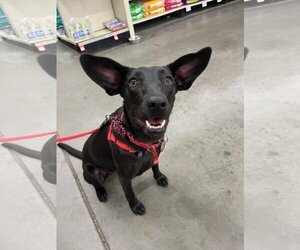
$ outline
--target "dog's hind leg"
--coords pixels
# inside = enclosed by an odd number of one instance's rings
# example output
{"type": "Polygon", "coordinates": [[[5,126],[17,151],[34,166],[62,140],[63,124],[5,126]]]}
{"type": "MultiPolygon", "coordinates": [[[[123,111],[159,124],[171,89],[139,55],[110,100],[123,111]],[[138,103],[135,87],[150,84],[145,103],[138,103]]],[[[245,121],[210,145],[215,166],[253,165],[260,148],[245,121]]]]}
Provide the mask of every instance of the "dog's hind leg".
{"type": "Polygon", "coordinates": [[[168,186],[168,179],[164,174],[160,172],[159,167],[159,165],[157,164],[155,165],[153,165],[152,168],[154,179],[156,180],[157,184],[161,186],[166,187],[168,186]]]}
{"type": "Polygon", "coordinates": [[[83,174],[85,181],[94,186],[96,191],[97,196],[100,202],[106,202],[108,198],[108,195],[105,188],[104,187],[104,181],[107,177],[109,174],[109,173],[101,169],[96,167],[92,164],[88,163],[83,163],[83,174]]]}

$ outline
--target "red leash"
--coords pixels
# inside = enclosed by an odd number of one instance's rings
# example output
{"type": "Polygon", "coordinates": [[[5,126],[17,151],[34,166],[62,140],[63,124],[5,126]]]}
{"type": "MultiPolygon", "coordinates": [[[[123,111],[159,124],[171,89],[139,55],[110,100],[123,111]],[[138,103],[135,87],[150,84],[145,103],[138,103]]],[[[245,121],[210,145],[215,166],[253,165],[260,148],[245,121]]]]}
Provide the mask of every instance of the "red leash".
{"type": "Polygon", "coordinates": [[[56,139],[56,142],[62,142],[71,140],[82,137],[86,135],[91,134],[97,130],[99,129],[95,129],[82,133],[73,135],[64,137],[60,137],[56,139]]]}
{"type": "MultiPolygon", "coordinates": [[[[49,132],[34,134],[22,136],[12,137],[4,138],[0,138],[0,143],[4,143],[9,142],[23,140],[31,139],[46,136],[56,134],[56,131],[52,131],[54,132],[49,132]]],[[[96,131],[98,129],[94,129],[83,133],[73,135],[64,137],[60,137],[56,139],[56,142],[62,142],[71,140],[85,136],[92,133],[96,131]]]]}
{"type": "MultiPolygon", "coordinates": [[[[120,118],[116,117],[118,116],[113,117],[108,132],[107,136],[107,140],[113,142],[121,148],[130,152],[135,153],[139,151],[131,147],[125,143],[117,139],[114,135],[112,131],[114,130],[123,137],[126,135],[129,138],[130,142],[134,144],[151,152],[153,159],[153,165],[158,164],[159,160],[159,153],[163,151],[166,142],[165,140],[161,140],[156,143],[146,143],[137,141],[129,131],[126,131],[122,125],[122,121],[124,117],[124,113],[123,111],[120,118]]],[[[53,132],[49,132],[22,136],[6,138],[0,138],[0,142],[8,142],[22,140],[35,138],[50,135],[58,133],[54,130],[53,132]]],[[[82,133],[63,137],[56,138],[56,142],[62,142],[71,140],[85,136],[91,134],[99,129],[99,128],[82,133]]],[[[106,116],[106,120],[101,124],[100,128],[104,125],[109,121],[109,116],[106,116]]]]}
{"type": "Polygon", "coordinates": [[[5,138],[0,138],[0,142],[2,143],[14,141],[24,140],[34,138],[41,137],[54,134],[57,132],[55,131],[51,132],[49,132],[36,134],[21,136],[5,138]]]}

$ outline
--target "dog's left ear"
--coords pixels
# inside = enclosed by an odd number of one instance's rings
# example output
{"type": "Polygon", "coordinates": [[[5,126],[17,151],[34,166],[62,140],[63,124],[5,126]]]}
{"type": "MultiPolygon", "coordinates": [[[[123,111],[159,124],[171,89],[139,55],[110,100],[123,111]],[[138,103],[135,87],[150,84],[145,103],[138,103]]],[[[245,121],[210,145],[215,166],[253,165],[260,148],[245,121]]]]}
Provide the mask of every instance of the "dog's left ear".
{"type": "Polygon", "coordinates": [[[196,78],[204,71],[207,66],[211,56],[212,50],[210,47],[206,47],[195,53],[188,54],[184,56],[181,57],[174,62],[168,65],[169,68],[174,78],[177,85],[178,90],[185,90],[189,89],[196,78]]]}
{"type": "Polygon", "coordinates": [[[81,65],[88,76],[105,90],[107,94],[112,95],[120,94],[121,86],[128,72],[129,68],[124,66],[113,60],[108,58],[103,57],[99,57],[87,54],[83,54],[80,58],[81,65]]]}

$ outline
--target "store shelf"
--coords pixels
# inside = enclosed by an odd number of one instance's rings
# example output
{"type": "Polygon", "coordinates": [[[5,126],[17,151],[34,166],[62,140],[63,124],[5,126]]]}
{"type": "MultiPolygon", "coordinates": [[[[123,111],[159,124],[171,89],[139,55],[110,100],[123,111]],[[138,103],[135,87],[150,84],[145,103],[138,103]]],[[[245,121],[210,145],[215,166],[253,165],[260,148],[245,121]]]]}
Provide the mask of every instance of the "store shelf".
{"type": "Polygon", "coordinates": [[[8,35],[1,31],[0,32],[0,37],[5,39],[21,43],[28,45],[38,47],[36,48],[40,51],[45,51],[45,46],[56,43],[57,38],[47,38],[43,39],[35,40],[30,41],[22,38],[20,38],[14,35],[8,35]]]}
{"type": "Polygon", "coordinates": [[[0,37],[5,39],[24,44],[31,46],[35,46],[39,51],[44,51],[46,50],[45,46],[51,44],[56,43],[57,39],[55,35],[48,33],[49,27],[49,19],[53,18],[53,26],[50,24],[52,31],[55,30],[55,17],[53,14],[55,10],[55,4],[51,3],[47,0],[42,0],[38,1],[38,3],[34,0],[21,1],[17,0],[1,0],[1,14],[2,18],[7,18],[5,26],[9,27],[9,31],[12,30],[11,34],[6,33],[2,29],[0,32],[0,37]],[[37,24],[43,32],[44,36],[29,40],[24,35],[19,23],[23,23],[26,19],[28,20],[29,18],[37,24]]]}
{"type": "Polygon", "coordinates": [[[80,39],[76,40],[71,39],[64,35],[62,35],[58,33],[57,36],[62,39],[75,45],[81,44],[84,45],[98,41],[102,39],[103,39],[119,35],[120,34],[128,31],[128,28],[127,28],[113,32],[109,30],[103,29],[105,30],[96,31],[94,32],[94,36],[89,38],[80,39]]]}
{"type": "MultiPolygon", "coordinates": [[[[170,14],[171,13],[184,9],[188,12],[191,11],[191,8],[198,5],[202,5],[202,7],[206,7],[208,2],[214,1],[216,0],[203,0],[192,4],[184,5],[177,8],[175,8],[171,10],[165,11],[165,12],[154,15],[149,16],[132,22],[134,23],[132,24],[136,24],[151,20],[152,19],[158,18],[158,17],[170,14]]],[[[218,2],[221,2],[223,0],[218,0],[218,2]]]]}
{"type": "Polygon", "coordinates": [[[76,46],[78,46],[81,51],[85,50],[84,46],[91,43],[110,37],[115,37],[117,40],[117,35],[129,31],[129,28],[127,28],[113,32],[105,28],[105,22],[110,20],[117,19],[129,26],[127,23],[127,18],[125,10],[128,7],[124,4],[126,3],[129,7],[128,0],[113,0],[89,0],[85,2],[81,0],[58,0],[57,3],[62,22],[66,31],[66,35],[57,34],[58,37],[63,40],[76,46]],[[72,35],[69,28],[70,22],[74,17],[78,19],[82,24],[84,22],[79,20],[81,20],[87,17],[89,19],[94,36],[92,37],[85,37],[82,39],[72,39],[72,35]]]}
{"type": "Polygon", "coordinates": [[[138,20],[133,21],[133,24],[136,24],[151,20],[151,19],[155,19],[155,18],[169,14],[185,8],[187,7],[185,6],[180,6],[182,7],[175,8],[171,10],[165,11],[165,12],[154,15],[150,15],[150,16],[142,18],[138,20]]]}
{"type": "Polygon", "coordinates": [[[95,31],[93,37],[75,40],[69,38],[65,35],[60,35],[62,34],[57,33],[57,36],[61,39],[74,45],[79,46],[81,51],[84,51],[84,47],[83,46],[97,41],[111,37],[113,37],[117,36],[122,33],[128,32],[128,28],[127,28],[113,32],[109,30],[105,29],[99,31],[95,31]]]}
{"type": "Polygon", "coordinates": [[[201,4],[203,6],[201,7],[206,7],[208,2],[210,2],[215,1],[219,3],[220,2],[222,2],[222,0],[203,0],[205,1],[200,1],[192,4],[186,5],[191,7],[196,6],[201,4]]]}
{"type": "Polygon", "coordinates": [[[22,43],[29,45],[32,45],[32,42],[28,41],[29,40],[22,39],[14,35],[8,35],[1,31],[0,32],[0,37],[10,40],[22,43]]]}

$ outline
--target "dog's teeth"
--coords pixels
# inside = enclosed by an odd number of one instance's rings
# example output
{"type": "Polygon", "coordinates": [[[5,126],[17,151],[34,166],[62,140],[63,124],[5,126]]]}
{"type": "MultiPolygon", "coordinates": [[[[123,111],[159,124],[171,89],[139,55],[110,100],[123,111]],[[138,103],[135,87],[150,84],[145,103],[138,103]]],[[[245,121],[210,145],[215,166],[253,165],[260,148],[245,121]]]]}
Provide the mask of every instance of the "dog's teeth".
{"type": "Polygon", "coordinates": [[[147,128],[157,130],[157,129],[161,129],[165,126],[166,120],[163,120],[161,124],[159,125],[154,126],[152,125],[151,124],[148,120],[145,121],[147,128]]]}
{"type": "Polygon", "coordinates": [[[146,125],[149,129],[150,128],[152,127],[148,121],[147,119],[146,121],[146,125]]]}

